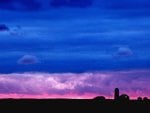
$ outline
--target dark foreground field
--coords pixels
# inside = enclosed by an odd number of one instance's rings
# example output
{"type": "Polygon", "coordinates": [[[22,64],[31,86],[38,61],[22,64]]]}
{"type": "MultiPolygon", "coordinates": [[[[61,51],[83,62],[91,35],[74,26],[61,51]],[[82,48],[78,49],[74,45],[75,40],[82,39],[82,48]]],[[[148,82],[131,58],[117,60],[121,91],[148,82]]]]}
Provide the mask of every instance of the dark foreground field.
{"type": "Polygon", "coordinates": [[[0,113],[13,112],[22,113],[26,112],[30,113],[39,112],[46,113],[44,112],[53,113],[57,113],[61,112],[66,113],[78,112],[78,113],[82,112],[87,113],[87,112],[94,113],[150,113],[150,101],[148,100],[121,100],[123,101],[117,100],[91,99],[1,99],[0,102],[0,113]]]}

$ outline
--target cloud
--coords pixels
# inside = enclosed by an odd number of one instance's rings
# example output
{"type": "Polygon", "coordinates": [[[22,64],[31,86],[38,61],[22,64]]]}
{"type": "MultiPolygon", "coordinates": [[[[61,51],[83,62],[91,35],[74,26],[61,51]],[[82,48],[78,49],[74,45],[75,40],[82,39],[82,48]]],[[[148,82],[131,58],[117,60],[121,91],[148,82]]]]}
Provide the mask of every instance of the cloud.
{"type": "Polygon", "coordinates": [[[92,5],[93,1],[94,0],[68,0],[70,1],[66,0],[51,0],[50,5],[54,7],[66,6],[73,7],[83,7],[84,8],[92,5]]]}
{"type": "Polygon", "coordinates": [[[56,73],[52,74],[48,73],[26,73],[18,74],[20,73],[8,74],[1,74],[0,77],[0,92],[1,98],[7,97],[8,98],[31,98],[29,97],[36,98],[88,98],[92,98],[99,95],[104,95],[104,96],[112,98],[113,96],[113,91],[115,87],[116,87],[120,88],[121,92],[122,93],[126,93],[133,98],[137,97],[138,96],[146,96],[150,97],[150,89],[149,84],[150,76],[149,78],[150,71],[148,70],[133,70],[131,71],[113,71],[108,72],[82,73],[78,74],[72,73],[56,73]]]}
{"type": "Polygon", "coordinates": [[[9,31],[9,27],[4,24],[0,24],[0,32],[3,31],[9,31]]]}
{"type": "Polygon", "coordinates": [[[149,0],[121,0],[123,1],[117,0],[106,0],[108,1],[102,0],[96,0],[97,4],[99,4],[99,7],[103,8],[118,9],[149,9],[150,4],[149,0]]]}
{"type": "Polygon", "coordinates": [[[132,50],[130,48],[126,47],[119,47],[117,52],[117,56],[132,56],[133,54],[132,50]]]}
{"type": "Polygon", "coordinates": [[[17,62],[19,63],[17,64],[28,64],[26,65],[30,64],[34,64],[38,62],[38,60],[35,56],[29,55],[24,55],[24,56],[20,58],[17,62]]]}
{"type": "Polygon", "coordinates": [[[42,10],[46,8],[57,7],[63,6],[68,7],[90,7],[96,7],[94,6],[104,9],[150,9],[150,4],[149,0],[121,0],[123,1],[117,0],[85,0],[53,0],[21,0],[0,0],[0,7],[1,9],[14,10],[30,10],[28,11],[35,10],[42,10]]]}
{"type": "Polygon", "coordinates": [[[18,11],[23,10],[29,10],[30,11],[34,10],[38,10],[42,7],[41,6],[38,0],[0,0],[0,9],[15,10],[20,10],[18,11]]]}
{"type": "MultiPolygon", "coordinates": [[[[150,54],[144,54],[149,52],[150,44],[149,36],[150,20],[148,16],[139,16],[135,18],[131,18],[131,16],[126,16],[120,11],[111,12],[107,11],[105,13],[99,9],[95,8],[95,9],[90,8],[86,10],[78,9],[80,10],[63,10],[59,9],[56,14],[55,10],[51,10],[50,12],[53,19],[48,19],[50,18],[49,11],[37,12],[37,16],[35,12],[27,13],[17,12],[3,11],[1,10],[2,15],[6,15],[0,19],[2,22],[8,24],[12,33],[17,33],[17,35],[3,35],[3,33],[0,33],[0,54],[1,52],[0,58],[1,62],[0,67],[0,72],[7,72],[5,73],[14,72],[37,71],[52,72],[85,72],[91,70],[116,70],[120,69],[150,68],[150,54]],[[33,53],[37,55],[41,62],[36,65],[31,65],[26,67],[18,65],[15,60],[22,55],[26,55],[26,52],[33,53]],[[17,31],[12,31],[15,25],[21,25],[23,29],[17,29],[17,31]],[[119,47],[114,52],[114,47],[119,45],[127,45],[130,47],[119,47]],[[118,55],[120,59],[117,60],[111,56],[115,54],[118,59],[118,55]],[[13,22],[9,21],[12,17],[13,22]],[[9,65],[9,69],[5,68],[9,65]],[[7,58],[5,53],[8,53],[7,58]],[[132,57],[131,53],[135,54],[132,57]],[[127,58],[126,62],[124,58],[127,58]],[[72,13],[75,11],[77,13],[72,13]],[[123,49],[128,48],[130,49],[123,49]]],[[[129,11],[125,12],[130,15],[134,15],[135,13],[129,11]]]]}

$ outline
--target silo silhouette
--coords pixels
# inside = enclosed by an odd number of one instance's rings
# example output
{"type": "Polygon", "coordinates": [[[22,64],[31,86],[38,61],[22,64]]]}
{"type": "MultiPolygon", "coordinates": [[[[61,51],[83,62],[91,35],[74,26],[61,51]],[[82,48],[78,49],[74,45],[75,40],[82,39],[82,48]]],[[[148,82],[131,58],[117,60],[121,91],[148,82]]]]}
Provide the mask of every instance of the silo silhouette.
{"type": "Polygon", "coordinates": [[[117,88],[115,88],[114,93],[114,99],[117,100],[119,99],[119,89],[117,88]]]}

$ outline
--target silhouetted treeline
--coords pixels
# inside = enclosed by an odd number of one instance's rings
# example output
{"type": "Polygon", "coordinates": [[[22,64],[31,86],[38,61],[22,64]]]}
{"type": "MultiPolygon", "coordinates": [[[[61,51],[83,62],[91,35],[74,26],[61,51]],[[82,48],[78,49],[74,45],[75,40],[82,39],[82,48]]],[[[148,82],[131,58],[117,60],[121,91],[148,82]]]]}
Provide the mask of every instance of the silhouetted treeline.
{"type": "Polygon", "coordinates": [[[0,112],[32,112],[37,112],[39,111],[43,113],[47,112],[52,113],[62,112],[65,113],[78,112],[78,113],[82,112],[101,113],[150,113],[150,101],[140,101],[136,100],[124,101],[106,100],[88,99],[83,99],[79,100],[75,99],[54,99],[46,100],[28,99],[24,99],[16,100],[7,99],[3,100],[0,100],[0,112]]]}

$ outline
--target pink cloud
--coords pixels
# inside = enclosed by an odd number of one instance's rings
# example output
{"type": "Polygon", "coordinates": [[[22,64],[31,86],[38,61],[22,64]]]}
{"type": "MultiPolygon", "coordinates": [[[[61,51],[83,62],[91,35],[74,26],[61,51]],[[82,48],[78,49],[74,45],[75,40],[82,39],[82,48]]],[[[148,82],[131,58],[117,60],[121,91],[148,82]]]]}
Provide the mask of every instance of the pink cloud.
{"type": "Polygon", "coordinates": [[[93,98],[100,95],[105,96],[108,98],[113,98],[113,91],[115,87],[118,87],[121,91],[121,93],[125,93],[129,95],[132,99],[133,98],[140,96],[145,96],[150,97],[150,90],[149,83],[150,79],[149,74],[150,76],[150,70],[133,70],[129,71],[116,71],[104,72],[82,73],[78,74],[72,73],[57,73],[53,74],[49,73],[24,73],[4,74],[0,74],[0,98],[93,98]]]}

